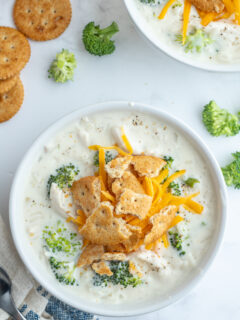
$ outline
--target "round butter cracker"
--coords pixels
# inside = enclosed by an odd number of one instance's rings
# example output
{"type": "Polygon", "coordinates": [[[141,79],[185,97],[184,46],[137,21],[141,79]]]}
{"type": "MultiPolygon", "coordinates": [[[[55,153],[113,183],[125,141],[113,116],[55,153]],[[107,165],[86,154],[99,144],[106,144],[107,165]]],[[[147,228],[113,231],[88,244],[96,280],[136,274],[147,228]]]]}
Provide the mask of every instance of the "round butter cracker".
{"type": "Polygon", "coordinates": [[[14,86],[19,78],[19,74],[16,75],[11,77],[6,79],[7,80],[0,80],[0,94],[7,92],[14,86]]]}
{"type": "Polygon", "coordinates": [[[18,29],[24,34],[28,37],[34,40],[39,41],[43,41],[50,40],[56,38],[62,34],[68,26],[71,20],[72,12],[71,4],[69,0],[16,0],[13,11],[13,15],[14,21],[18,29]]]}
{"type": "Polygon", "coordinates": [[[29,60],[31,52],[30,46],[28,41],[22,33],[13,28],[0,26],[0,80],[4,80],[15,75],[21,71],[29,60]]]}
{"type": "Polygon", "coordinates": [[[14,116],[17,113],[21,106],[23,102],[24,94],[24,90],[23,85],[20,79],[18,79],[16,84],[11,90],[6,93],[4,93],[0,94],[0,122],[3,122],[8,120],[14,116]]]}

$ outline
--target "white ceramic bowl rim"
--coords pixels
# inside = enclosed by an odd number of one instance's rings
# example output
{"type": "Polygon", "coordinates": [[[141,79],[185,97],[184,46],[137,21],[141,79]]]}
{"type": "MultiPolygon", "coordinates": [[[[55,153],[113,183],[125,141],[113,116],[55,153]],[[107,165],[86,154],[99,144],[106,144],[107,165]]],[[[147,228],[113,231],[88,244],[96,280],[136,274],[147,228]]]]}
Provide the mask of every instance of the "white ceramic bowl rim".
{"type": "Polygon", "coordinates": [[[24,157],[19,166],[15,175],[10,194],[10,200],[9,204],[10,212],[10,225],[13,238],[16,248],[22,260],[35,279],[48,291],[59,299],[72,306],[78,309],[95,314],[107,316],[134,316],[155,311],[175,302],[183,297],[193,289],[205,273],[213,261],[219,249],[222,242],[226,221],[226,216],[227,196],[225,184],[219,167],[217,162],[208,148],[199,136],[188,126],[178,119],[170,115],[166,112],[140,103],[130,103],[123,100],[118,102],[107,102],[87,107],[73,112],[68,115],[63,117],[53,124],[38,137],[24,157]],[[131,110],[150,114],[175,127],[189,138],[195,144],[205,157],[209,164],[209,167],[214,175],[219,188],[220,210],[221,217],[217,236],[211,250],[199,270],[197,275],[190,279],[184,287],[167,299],[162,300],[155,304],[147,307],[141,305],[137,310],[125,310],[123,307],[121,311],[115,311],[114,308],[107,310],[100,305],[96,304],[92,307],[82,303],[79,297],[74,301],[65,294],[56,288],[45,280],[43,272],[39,269],[33,267],[24,247],[19,230],[19,226],[15,218],[19,213],[19,207],[17,204],[18,194],[22,184],[21,175],[29,169],[24,167],[28,159],[39,151],[40,147],[44,145],[44,142],[68,124],[82,116],[105,111],[112,111],[114,110],[131,110]]]}
{"type": "Polygon", "coordinates": [[[133,1],[124,0],[125,5],[129,14],[135,25],[140,32],[145,38],[145,39],[150,41],[152,45],[156,48],[172,58],[185,64],[201,69],[209,71],[220,72],[240,72],[240,63],[232,64],[216,63],[216,64],[209,62],[203,62],[192,59],[187,56],[180,55],[177,50],[175,50],[169,46],[163,43],[156,42],[152,33],[146,31],[141,23],[139,18],[139,14],[136,13],[136,9],[134,5],[133,6],[133,1]]]}

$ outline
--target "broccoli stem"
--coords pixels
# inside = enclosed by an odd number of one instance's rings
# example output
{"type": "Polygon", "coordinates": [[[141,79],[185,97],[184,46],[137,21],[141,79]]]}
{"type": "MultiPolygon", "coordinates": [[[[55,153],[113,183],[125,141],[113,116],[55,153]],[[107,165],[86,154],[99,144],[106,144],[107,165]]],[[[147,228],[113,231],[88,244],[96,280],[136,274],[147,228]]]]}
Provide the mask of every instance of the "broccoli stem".
{"type": "Polygon", "coordinates": [[[101,34],[107,35],[108,38],[111,38],[114,34],[118,32],[119,30],[118,26],[116,22],[113,22],[111,25],[105,28],[98,31],[98,32],[101,36],[101,34]]]}

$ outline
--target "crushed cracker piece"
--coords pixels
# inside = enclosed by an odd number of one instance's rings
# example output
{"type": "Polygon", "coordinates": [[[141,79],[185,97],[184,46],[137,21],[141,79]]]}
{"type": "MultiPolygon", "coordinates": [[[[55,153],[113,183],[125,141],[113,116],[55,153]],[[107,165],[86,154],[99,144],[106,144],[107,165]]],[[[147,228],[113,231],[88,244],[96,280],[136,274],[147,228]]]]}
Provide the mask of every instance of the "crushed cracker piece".
{"type": "Polygon", "coordinates": [[[96,262],[92,264],[92,268],[97,274],[110,276],[114,274],[112,272],[111,270],[107,264],[103,261],[99,261],[101,262],[96,262]]]}
{"type": "Polygon", "coordinates": [[[117,157],[105,165],[105,169],[108,175],[112,178],[121,178],[121,177],[128,167],[131,161],[132,157],[130,156],[127,156],[123,157],[117,157]]]}
{"type": "Polygon", "coordinates": [[[190,0],[191,3],[198,9],[204,12],[212,12],[221,13],[224,9],[224,4],[222,0],[190,0]]]}
{"type": "Polygon", "coordinates": [[[138,246],[140,240],[142,236],[142,232],[140,227],[136,226],[128,225],[128,228],[131,233],[131,236],[126,240],[123,243],[124,246],[128,253],[129,252],[135,251],[138,246]]]}
{"type": "Polygon", "coordinates": [[[126,252],[126,249],[123,244],[119,243],[120,244],[112,245],[107,245],[106,247],[106,251],[113,252],[118,252],[116,253],[122,252],[120,253],[125,252],[126,252]]]}
{"type": "Polygon", "coordinates": [[[162,159],[157,157],[151,156],[139,155],[141,156],[134,156],[132,159],[131,164],[133,165],[134,169],[138,174],[140,176],[154,177],[158,176],[163,167],[166,165],[166,161],[165,161],[162,159]]]}
{"type": "Polygon", "coordinates": [[[89,176],[80,179],[74,182],[72,186],[71,190],[73,194],[73,198],[76,204],[82,208],[87,217],[91,215],[94,210],[99,206],[101,198],[101,185],[99,177],[89,176]]]}
{"type": "Polygon", "coordinates": [[[104,247],[100,245],[92,244],[88,244],[84,249],[82,253],[79,258],[77,265],[79,267],[91,265],[94,261],[99,261],[104,253],[104,247]]]}
{"type": "Polygon", "coordinates": [[[114,180],[111,187],[112,189],[112,191],[116,196],[118,198],[125,188],[128,189],[129,189],[139,194],[145,194],[144,188],[143,188],[141,184],[133,173],[129,171],[125,171],[122,176],[123,177],[114,180]]]}
{"type": "Polygon", "coordinates": [[[115,252],[113,253],[109,252],[105,252],[102,257],[101,259],[103,260],[112,261],[122,261],[126,260],[126,255],[122,253],[115,252]]]}
{"type": "Polygon", "coordinates": [[[93,243],[104,245],[114,245],[118,244],[127,239],[131,234],[126,225],[125,220],[118,218],[113,217],[113,207],[110,203],[106,201],[101,203],[101,204],[86,221],[85,225],[80,229],[80,234],[86,239],[93,243]]]}
{"type": "Polygon", "coordinates": [[[146,216],[151,206],[152,202],[152,197],[149,196],[144,194],[140,194],[136,193],[131,190],[127,189],[125,189],[121,195],[120,194],[119,200],[116,206],[116,214],[120,215],[121,214],[129,214],[137,216],[140,219],[144,219],[146,216]]]}
{"type": "Polygon", "coordinates": [[[162,209],[161,211],[150,218],[150,221],[152,225],[152,229],[151,230],[146,236],[144,240],[145,245],[152,243],[160,238],[168,229],[171,223],[174,218],[177,211],[177,207],[172,205],[162,209]]]}

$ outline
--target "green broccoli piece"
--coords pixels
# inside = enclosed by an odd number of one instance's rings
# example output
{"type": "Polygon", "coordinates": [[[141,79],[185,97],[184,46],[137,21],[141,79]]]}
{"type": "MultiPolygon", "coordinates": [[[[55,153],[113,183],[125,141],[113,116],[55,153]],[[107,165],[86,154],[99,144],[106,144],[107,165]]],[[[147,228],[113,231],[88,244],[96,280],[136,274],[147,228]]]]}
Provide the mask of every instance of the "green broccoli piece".
{"type": "Polygon", "coordinates": [[[74,276],[73,276],[75,269],[75,268],[72,263],[65,261],[60,261],[55,258],[56,257],[51,256],[49,259],[49,263],[52,270],[57,280],[61,283],[67,285],[74,285],[76,282],[76,280],[74,276]]]}
{"type": "Polygon", "coordinates": [[[180,185],[178,183],[172,182],[169,184],[169,188],[171,189],[171,193],[176,196],[180,196],[181,194],[180,185]]]}
{"type": "Polygon", "coordinates": [[[182,7],[183,4],[179,1],[176,1],[175,4],[173,4],[172,8],[174,9],[178,7],[182,7]]]}
{"type": "Polygon", "coordinates": [[[101,56],[113,53],[115,49],[115,45],[114,41],[110,40],[114,34],[118,32],[119,30],[118,26],[116,22],[114,22],[109,26],[101,30],[99,25],[95,25],[94,22],[89,22],[85,27],[83,31],[83,35],[82,38],[84,45],[86,49],[89,53],[94,55],[101,56]]]}
{"type": "Polygon", "coordinates": [[[142,281],[138,276],[134,276],[130,273],[129,268],[129,262],[127,261],[122,262],[120,261],[111,261],[109,265],[111,270],[113,274],[112,276],[102,275],[100,275],[96,273],[95,274],[93,278],[93,285],[96,286],[103,286],[107,287],[108,283],[113,283],[111,284],[116,285],[120,284],[125,288],[129,286],[135,287],[143,282],[142,281]]]}
{"type": "Polygon", "coordinates": [[[167,163],[165,167],[170,168],[171,168],[172,164],[174,160],[171,156],[165,156],[164,155],[163,160],[165,160],[167,163]]]}
{"type": "Polygon", "coordinates": [[[196,52],[200,53],[202,50],[202,49],[213,42],[209,36],[201,29],[196,29],[186,37],[185,43],[183,45],[182,39],[183,41],[182,35],[176,35],[176,41],[180,43],[184,46],[185,50],[185,52],[196,52]]]}
{"type": "Polygon", "coordinates": [[[48,71],[49,73],[49,78],[53,78],[56,82],[59,82],[64,83],[69,80],[73,80],[74,70],[75,69],[77,65],[76,60],[74,54],[65,49],[61,49],[63,51],[57,54],[48,71]]]}
{"type": "MultiPolygon", "coordinates": [[[[115,158],[115,157],[110,151],[106,151],[105,154],[105,162],[106,164],[115,158]]],[[[94,159],[94,165],[97,167],[99,167],[99,151],[96,151],[96,152],[94,155],[93,161],[94,159]]]]}
{"type": "Polygon", "coordinates": [[[62,189],[66,187],[71,187],[74,180],[77,175],[78,175],[79,171],[74,165],[70,163],[69,165],[64,165],[56,170],[56,174],[54,175],[50,175],[50,176],[47,183],[47,190],[48,198],[50,195],[50,191],[52,183],[56,183],[60,189],[62,189]]]}
{"type": "Polygon", "coordinates": [[[200,181],[198,179],[192,178],[191,177],[184,181],[185,184],[192,188],[193,188],[195,183],[200,183],[200,181]]]}
{"type": "Polygon", "coordinates": [[[68,285],[73,285],[77,282],[73,275],[75,270],[75,262],[74,262],[77,258],[78,254],[82,247],[82,241],[78,238],[76,233],[69,231],[66,227],[64,223],[59,220],[56,225],[52,226],[45,226],[42,232],[42,236],[43,248],[47,257],[48,257],[49,264],[57,280],[61,283],[68,285]]]}
{"type": "Polygon", "coordinates": [[[237,152],[232,154],[234,158],[234,161],[233,161],[225,167],[221,169],[226,182],[227,186],[234,186],[236,190],[237,189],[240,189],[240,152],[237,152]]]}
{"type": "Polygon", "coordinates": [[[61,221],[58,221],[56,226],[50,226],[52,227],[47,226],[43,229],[42,234],[43,246],[46,251],[51,252],[51,254],[55,254],[60,252],[61,254],[67,256],[65,257],[74,256],[80,250],[82,246],[82,242],[78,239],[77,238],[77,234],[75,233],[69,232],[65,226],[61,221]]]}
{"type": "Polygon", "coordinates": [[[210,101],[204,108],[203,112],[202,113],[202,119],[205,126],[209,133],[214,136],[218,136],[222,135],[229,136],[233,136],[239,133],[240,129],[240,126],[239,121],[237,116],[233,115],[226,110],[225,109],[221,109],[214,101],[210,101]]]}
{"type": "Polygon", "coordinates": [[[170,238],[170,242],[173,248],[175,248],[178,252],[179,250],[179,255],[181,256],[186,254],[185,250],[184,252],[183,250],[183,246],[182,248],[183,243],[183,239],[182,235],[181,235],[177,232],[169,231],[168,233],[170,238]]]}

